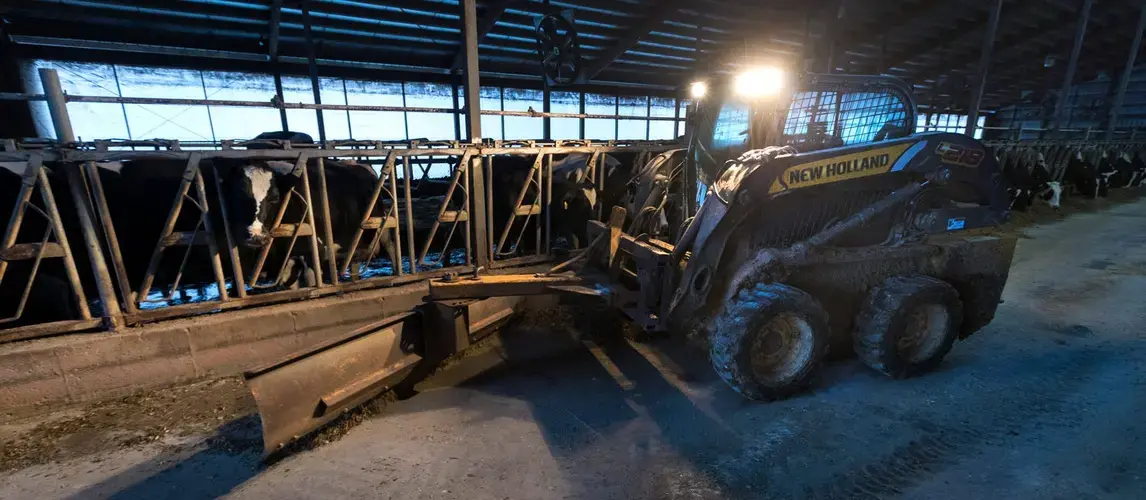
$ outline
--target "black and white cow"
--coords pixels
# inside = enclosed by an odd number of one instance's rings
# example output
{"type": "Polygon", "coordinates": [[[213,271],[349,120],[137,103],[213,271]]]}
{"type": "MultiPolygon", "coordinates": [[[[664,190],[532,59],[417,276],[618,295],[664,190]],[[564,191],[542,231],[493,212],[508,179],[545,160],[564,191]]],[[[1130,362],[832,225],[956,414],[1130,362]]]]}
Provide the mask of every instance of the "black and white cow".
{"type": "Polygon", "coordinates": [[[1099,173],[1099,167],[1097,161],[1092,161],[1097,159],[1097,152],[1092,149],[1084,150],[1080,149],[1075,151],[1073,155],[1069,160],[1063,176],[1063,182],[1070,187],[1077,193],[1092,200],[1099,196],[1102,183],[1102,177],[1099,173]]]}
{"type": "Polygon", "coordinates": [[[1117,157],[1114,161],[1114,168],[1116,172],[1110,179],[1110,187],[1119,188],[1135,187],[1140,185],[1146,173],[1146,164],[1141,159],[1138,152],[1127,151],[1122,151],[1117,153],[1117,157]]]}
{"type": "Polygon", "coordinates": [[[1063,191],[1061,183],[1055,180],[1047,161],[1047,152],[1026,148],[1014,148],[997,151],[996,156],[1001,165],[1003,175],[1009,186],[1008,191],[1011,198],[1011,209],[1021,212],[1025,211],[1037,200],[1042,200],[1055,209],[1060,208],[1063,191]]]}
{"type": "MultiPolygon", "coordinates": [[[[280,222],[292,224],[306,221],[306,208],[303,202],[302,169],[295,170],[295,162],[270,160],[217,165],[223,177],[223,197],[228,209],[228,224],[241,244],[251,249],[261,248],[271,242],[275,220],[289,194],[294,192],[280,222]]],[[[371,166],[348,161],[328,161],[324,162],[330,214],[331,233],[335,242],[334,248],[325,248],[324,235],[326,231],[325,220],[320,211],[317,190],[322,183],[319,173],[313,162],[305,169],[312,193],[317,234],[324,254],[339,256],[342,252],[341,245],[348,243],[361,224],[378,179],[371,166]]],[[[273,139],[284,139],[303,144],[313,143],[308,135],[295,133],[276,133],[273,139]]],[[[393,262],[395,251],[390,232],[384,231],[380,241],[381,250],[386,252],[393,262]]],[[[370,252],[370,235],[358,245],[354,260],[366,257],[370,252]]],[[[279,255],[278,258],[296,258],[296,262],[305,268],[308,264],[307,258],[297,258],[305,253],[297,244],[291,256],[279,255]]],[[[385,216],[386,205],[380,201],[375,206],[372,216],[385,216]]],[[[274,243],[274,248],[285,245],[284,241],[274,243]]],[[[263,134],[257,139],[265,139],[272,134],[263,134]]],[[[343,261],[344,255],[337,259],[343,261]]]]}

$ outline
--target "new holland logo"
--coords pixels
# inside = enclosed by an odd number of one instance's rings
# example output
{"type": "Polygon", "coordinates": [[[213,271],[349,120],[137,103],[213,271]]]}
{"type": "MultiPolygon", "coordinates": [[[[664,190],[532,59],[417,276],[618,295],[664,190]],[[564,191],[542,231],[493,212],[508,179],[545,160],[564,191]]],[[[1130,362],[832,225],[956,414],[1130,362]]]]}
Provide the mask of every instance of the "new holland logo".
{"type": "Polygon", "coordinates": [[[785,170],[772,184],[769,193],[773,194],[791,189],[795,189],[884,173],[888,172],[894,164],[912,144],[902,144],[897,146],[875,149],[828,159],[794,165],[785,170]]]}

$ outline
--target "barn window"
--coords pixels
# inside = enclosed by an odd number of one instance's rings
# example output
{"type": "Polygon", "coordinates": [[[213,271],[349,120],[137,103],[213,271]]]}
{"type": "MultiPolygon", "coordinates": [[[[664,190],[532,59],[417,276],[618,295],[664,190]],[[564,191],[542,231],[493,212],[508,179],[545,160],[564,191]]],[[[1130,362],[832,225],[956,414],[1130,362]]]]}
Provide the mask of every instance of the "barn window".
{"type": "MultiPolygon", "coordinates": [[[[376,140],[406,140],[406,120],[405,113],[397,111],[349,111],[351,129],[354,138],[376,140]]],[[[380,82],[356,80],[346,80],[346,100],[349,105],[403,106],[402,84],[398,82],[380,82]]],[[[290,128],[294,128],[293,121],[290,128]]]]}
{"type": "MultiPolygon", "coordinates": [[[[279,129],[280,118],[278,110],[270,108],[252,108],[212,106],[209,115],[216,139],[250,138],[266,131],[279,129]]],[[[261,101],[274,94],[274,83],[271,75],[241,72],[203,71],[202,78],[205,93],[208,99],[250,101],[261,101]]]]}
{"type": "MultiPolygon", "coordinates": [[[[648,139],[653,140],[666,140],[675,138],[675,127],[673,121],[655,120],[650,120],[648,127],[648,139]]],[[[674,99],[666,98],[651,97],[649,109],[651,117],[671,117],[675,116],[675,109],[676,105],[674,99]]]]}
{"type": "MultiPolygon", "coordinates": [[[[543,118],[538,118],[515,116],[506,116],[504,120],[505,126],[505,139],[543,139],[543,118]]],[[[527,111],[532,108],[535,112],[541,112],[544,108],[543,91],[536,90],[512,89],[508,88],[504,90],[504,111],[527,111]]]]}
{"type": "MultiPolygon", "coordinates": [[[[429,139],[445,139],[453,136],[454,122],[451,114],[439,112],[407,112],[407,134],[410,139],[424,138],[429,139]]],[[[453,109],[453,91],[451,86],[444,84],[413,82],[405,82],[405,106],[414,107],[453,109]]]]}
{"type": "MultiPolygon", "coordinates": [[[[555,91],[550,93],[550,111],[556,113],[580,113],[580,94],[575,92],[559,92],[555,91]]],[[[577,118],[551,118],[551,139],[580,139],[580,124],[581,120],[577,118]]]]}
{"type": "MultiPolygon", "coordinates": [[[[225,139],[249,139],[261,133],[281,129],[280,111],[270,107],[162,104],[127,104],[74,102],[68,104],[74,132],[80,140],[113,139],[179,139],[186,148],[212,148],[225,139]]],[[[322,104],[438,108],[443,112],[322,110],[328,140],[355,139],[363,140],[454,139],[462,114],[454,108],[454,86],[440,83],[371,81],[322,76],[318,81],[322,104]]],[[[272,74],[34,60],[23,65],[27,93],[42,93],[37,68],[57,69],[65,93],[87,96],[167,98],[267,102],[276,94],[272,74]]],[[[552,112],[567,113],[586,113],[614,117],[620,115],[638,117],[621,120],[614,118],[550,118],[552,139],[588,138],[596,140],[629,139],[671,139],[683,135],[688,102],[665,97],[619,96],[553,90],[550,103],[552,112]],[[646,120],[650,117],[673,117],[677,120],[646,120]]],[[[544,118],[481,115],[483,137],[493,139],[544,139],[544,118]]],[[[481,102],[482,110],[544,111],[542,90],[482,87],[481,102]]],[[[282,78],[284,102],[314,104],[310,78],[285,74],[282,78]]],[[[288,128],[319,138],[317,116],[313,109],[286,109],[288,128]]],[[[32,100],[33,115],[39,136],[55,137],[45,102],[32,100]]]]}
{"type": "MultiPolygon", "coordinates": [[[[585,120],[585,139],[608,140],[616,139],[616,130],[617,126],[616,119],[589,118],[585,120]]],[[[617,105],[617,100],[616,96],[586,93],[585,98],[585,114],[608,115],[616,115],[617,105]]]]}
{"type": "MultiPolygon", "coordinates": [[[[618,132],[617,139],[638,140],[645,140],[648,136],[648,120],[626,119],[620,119],[617,124],[618,132]]],[[[624,96],[619,98],[618,111],[620,116],[636,116],[647,117],[649,112],[649,102],[647,97],[634,97],[624,96]]]]}

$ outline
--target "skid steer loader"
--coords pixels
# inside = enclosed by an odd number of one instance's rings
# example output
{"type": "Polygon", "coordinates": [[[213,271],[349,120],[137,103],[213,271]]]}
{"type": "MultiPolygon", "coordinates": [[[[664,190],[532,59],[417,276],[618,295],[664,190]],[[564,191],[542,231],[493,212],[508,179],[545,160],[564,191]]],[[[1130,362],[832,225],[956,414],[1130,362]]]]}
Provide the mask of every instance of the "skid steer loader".
{"type": "MultiPolygon", "coordinates": [[[[909,87],[893,78],[809,74],[778,87],[788,89],[769,96],[739,97],[719,87],[690,107],[688,149],[656,158],[635,182],[671,182],[667,185],[637,186],[637,193],[656,193],[638,207],[602,207],[608,221],[588,221],[591,246],[571,260],[541,274],[450,276],[430,282],[430,302],[549,293],[569,293],[602,297],[648,331],[691,335],[706,346],[715,371],[734,389],[750,399],[773,400],[790,396],[806,388],[828,352],[853,352],[872,368],[896,378],[920,374],[937,366],[956,340],[969,336],[992,320],[1009,272],[1016,240],[970,230],[995,226],[1008,218],[1007,189],[994,156],[972,137],[948,133],[914,134],[916,111],[909,87]],[[688,208],[703,197],[699,209],[689,213],[671,242],[635,222],[667,206],[688,208]]],[[[325,403],[305,400],[304,410],[325,403]]]]}

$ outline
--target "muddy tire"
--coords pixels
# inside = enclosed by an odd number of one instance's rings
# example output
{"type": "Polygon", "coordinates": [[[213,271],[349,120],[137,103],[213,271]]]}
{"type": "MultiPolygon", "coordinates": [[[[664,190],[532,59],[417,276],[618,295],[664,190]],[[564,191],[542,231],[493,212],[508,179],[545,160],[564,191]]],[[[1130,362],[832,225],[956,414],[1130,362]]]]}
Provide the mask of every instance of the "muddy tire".
{"type": "Polygon", "coordinates": [[[937,367],[951,348],[958,335],[962,317],[962,304],[956,290],[944,281],[920,275],[890,277],[870,292],[858,315],[853,336],[855,351],[868,366],[893,378],[906,378],[930,371],[937,367]]]}
{"type": "Polygon", "coordinates": [[[710,359],[717,374],[735,390],[748,398],[756,400],[774,400],[786,398],[804,390],[811,382],[828,350],[830,331],[828,315],[817,300],[802,290],[784,284],[759,284],[740,292],[713,321],[709,336],[710,359]]]}

